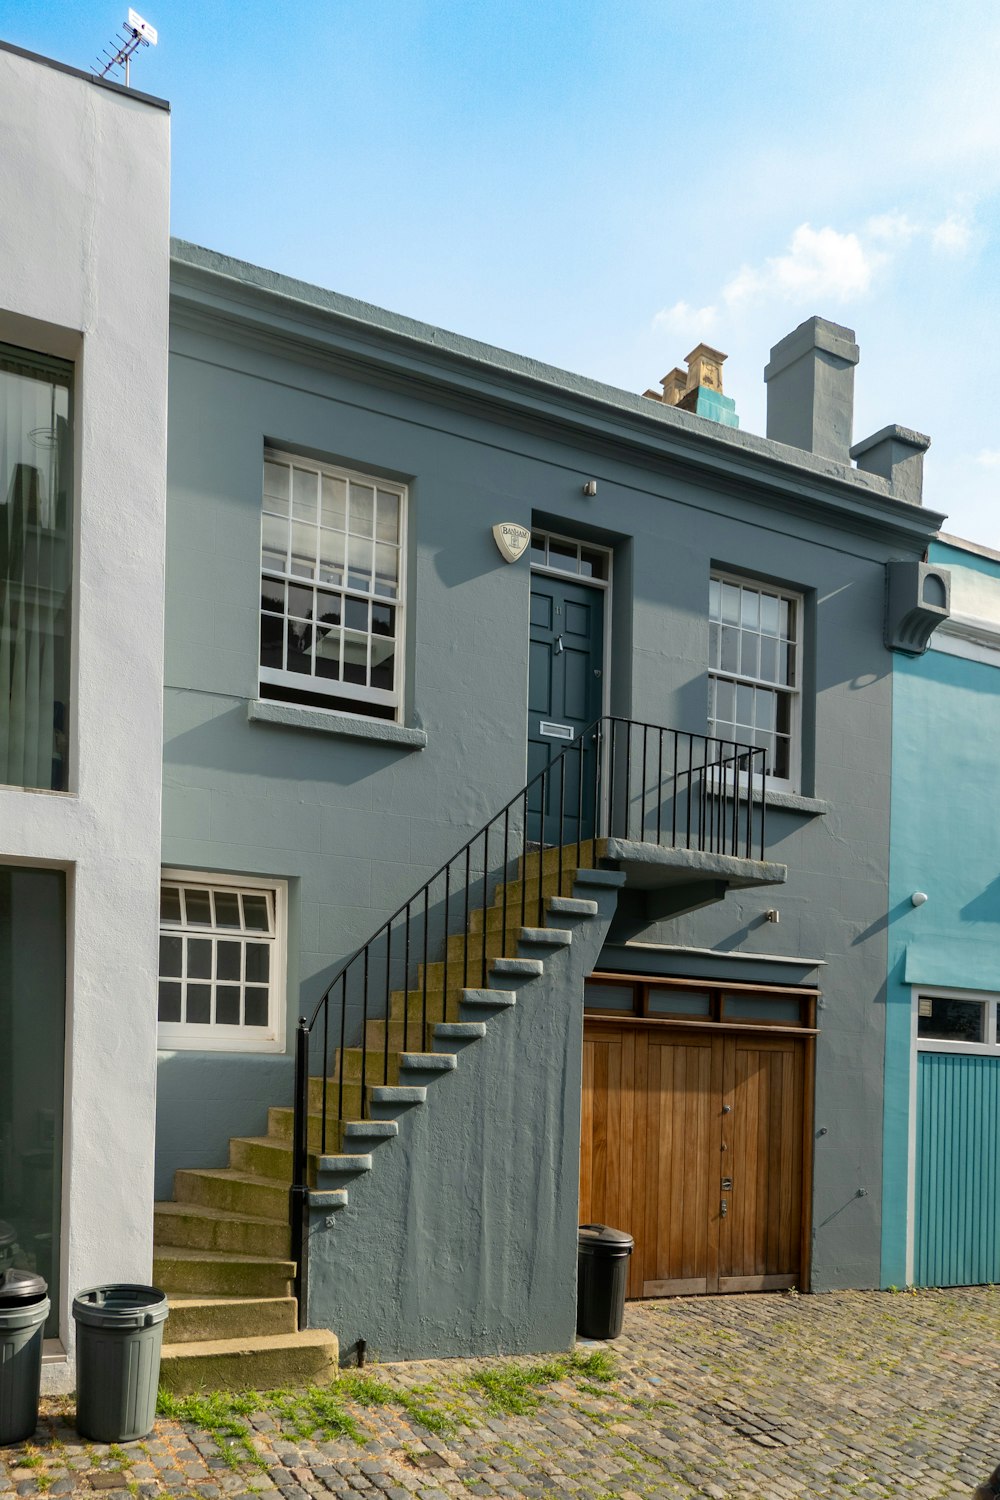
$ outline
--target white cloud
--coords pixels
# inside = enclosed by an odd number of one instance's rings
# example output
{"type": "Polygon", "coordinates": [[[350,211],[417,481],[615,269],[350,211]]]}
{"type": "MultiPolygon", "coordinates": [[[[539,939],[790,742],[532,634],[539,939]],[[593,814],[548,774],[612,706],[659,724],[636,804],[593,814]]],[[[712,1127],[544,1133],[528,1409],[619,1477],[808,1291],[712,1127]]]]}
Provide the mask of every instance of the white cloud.
{"type": "Polygon", "coordinates": [[[767,259],[760,269],[744,266],[724,287],[722,296],[730,307],[753,300],[799,301],[805,297],[845,300],[868,293],[876,271],[886,258],[883,252],[865,246],[856,233],[841,233],[829,226],[816,230],[805,222],[794,231],[787,254],[767,259]]]}
{"type": "Polygon", "coordinates": [[[956,255],[963,255],[969,247],[971,240],[971,226],[966,216],[956,212],[952,212],[931,230],[931,242],[935,251],[956,255]]]}
{"type": "Polygon", "coordinates": [[[712,305],[696,308],[684,301],[680,300],[670,307],[662,309],[653,316],[652,325],[655,329],[697,338],[711,330],[717,319],[717,307],[712,305]]]}
{"type": "Polygon", "coordinates": [[[904,213],[892,211],[870,217],[865,228],[869,236],[882,242],[901,244],[907,244],[919,231],[919,227],[904,213]]]}
{"type": "Polygon", "coordinates": [[[976,459],[977,464],[987,468],[1000,468],[1000,449],[982,449],[976,459]]]}

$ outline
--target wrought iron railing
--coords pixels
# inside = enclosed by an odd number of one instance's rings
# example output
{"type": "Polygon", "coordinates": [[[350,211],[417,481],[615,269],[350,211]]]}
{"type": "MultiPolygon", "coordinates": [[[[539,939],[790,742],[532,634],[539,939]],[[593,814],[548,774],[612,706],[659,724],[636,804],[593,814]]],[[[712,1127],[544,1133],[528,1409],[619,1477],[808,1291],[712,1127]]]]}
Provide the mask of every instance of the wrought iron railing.
{"type": "Polygon", "coordinates": [[[309,1018],[300,1018],[296,1039],[291,1216],[293,1259],[301,1263],[303,1215],[307,1198],[310,1125],[320,1155],[340,1148],[340,1121],[368,1112],[370,1085],[390,1082],[390,1058],[400,1051],[425,1051],[429,1024],[445,1019],[449,988],[485,987],[492,960],[516,951],[520,927],[544,925],[545,901],[579,865],[598,864],[604,840],[611,838],[746,858],[764,858],[766,758],[764,749],[616,717],[602,717],[547,763],[338,969],[309,1018]],[[353,1077],[347,1077],[348,1049],[353,1050],[353,1077]]]}

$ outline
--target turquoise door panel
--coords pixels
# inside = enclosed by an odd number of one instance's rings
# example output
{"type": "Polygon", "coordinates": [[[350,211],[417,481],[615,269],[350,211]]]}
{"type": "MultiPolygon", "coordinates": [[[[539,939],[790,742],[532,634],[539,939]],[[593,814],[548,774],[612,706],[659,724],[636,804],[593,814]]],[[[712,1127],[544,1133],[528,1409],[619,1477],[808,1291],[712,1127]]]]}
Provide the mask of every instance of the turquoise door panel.
{"type": "Polygon", "coordinates": [[[919,1052],[917,1059],[917,1124],[914,1282],[926,1286],[972,1285],[1000,1282],[1000,1151],[997,1146],[1000,1117],[1000,1058],[919,1052]]]}

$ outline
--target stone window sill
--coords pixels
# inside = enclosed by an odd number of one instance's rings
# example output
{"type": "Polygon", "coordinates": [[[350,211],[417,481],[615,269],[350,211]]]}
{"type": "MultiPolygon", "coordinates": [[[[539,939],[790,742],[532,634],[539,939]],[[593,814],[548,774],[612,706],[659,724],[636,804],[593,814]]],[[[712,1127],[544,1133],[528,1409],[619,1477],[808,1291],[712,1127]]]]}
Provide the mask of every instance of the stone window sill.
{"type": "Polygon", "coordinates": [[[425,731],[377,719],[368,719],[331,710],[275,701],[258,699],[248,701],[248,718],[250,722],[268,723],[288,728],[313,731],[408,749],[421,750],[427,746],[427,735],[425,731]]]}

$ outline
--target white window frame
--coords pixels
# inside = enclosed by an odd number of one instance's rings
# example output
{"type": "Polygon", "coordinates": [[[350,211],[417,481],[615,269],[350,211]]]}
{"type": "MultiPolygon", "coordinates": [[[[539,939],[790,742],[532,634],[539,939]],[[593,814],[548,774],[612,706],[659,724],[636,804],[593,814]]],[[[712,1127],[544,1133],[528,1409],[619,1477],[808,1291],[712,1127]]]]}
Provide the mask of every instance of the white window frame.
{"type": "Polygon", "coordinates": [[[912,990],[912,1036],[914,1051],[986,1056],[1000,1059],[1000,1034],[997,1023],[997,1007],[1000,1003],[1000,993],[967,989],[914,986],[912,990]],[[943,999],[979,1003],[985,1007],[984,1041],[980,1042],[954,1041],[919,1036],[919,1003],[921,999],[943,999]]]}
{"type": "MultiPolygon", "coordinates": [[[[797,794],[801,785],[802,674],[803,652],[804,597],[801,593],[750,575],[742,575],[713,568],[710,572],[710,581],[750,589],[775,596],[787,602],[794,609],[795,631],[794,685],[788,687],[760,677],[754,678],[708,666],[707,674],[709,682],[721,680],[755,688],[762,688],[787,695],[789,699],[789,764],[787,777],[777,776],[770,765],[767,774],[767,788],[797,794]]],[[[746,773],[740,772],[740,784],[746,784],[746,773]]],[[[708,624],[714,623],[708,612],[708,624]]],[[[711,733],[709,738],[719,738],[711,733]]]]}
{"type": "MultiPolygon", "coordinates": [[[[345,598],[365,599],[369,605],[385,605],[394,608],[396,625],[394,662],[395,684],[391,690],[350,683],[263,666],[260,662],[261,619],[264,612],[258,604],[258,679],[261,696],[267,698],[267,685],[285,688],[310,700],[309,706],[364,718],[370,717],[375,722],[402,722],[405,702],[406,627],[407,620],[406,581],[408,504],[408,485],[375,474],[354,470],[268,445],[264,451],[262,465],[260,575],[263,571],[263,464],[272,461],[310,470],[315,473],[391,492],[399,497],[398,587],[395,598],[349,587],[345,576],[344,583],[327,585],[345,598]],[[392,719],[364,713],[364,704],[392,708],[392,719]]],[[[286,571],[284,578],[287,583],[308,587],[325,586],[318,578],[298,578],[286,571]]],[[[368,639],[370,644],[374,634],[369,630],[368,639]]],[[[290,700],[271,699],[282,703],[290,700]]]]}
{"type": "MultiPolygon", "coordinates": [[[[268,1026],[250,1027],[244,1025],[194,1024],[183,1022],[157,1022],[158,1050],[179,1051],[185,1050],[266,1053],[277,1053],[286,1051],[287,881],[262,877],[170,868],[161,869],[161,882],[226,892],[268,892],[273,898],[275,931],[271,944],[268,991],[268,1026]]],[[[157,934],[190,933],[192,928],[165,926],[160,922],[157,934]]],[[[204,928],[204,935],[236,937],[235,931],[213,928],[204,928]]],[[[245,941],[250,935],[241,931],[239,938],[245,941]]]]}

